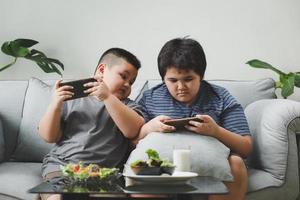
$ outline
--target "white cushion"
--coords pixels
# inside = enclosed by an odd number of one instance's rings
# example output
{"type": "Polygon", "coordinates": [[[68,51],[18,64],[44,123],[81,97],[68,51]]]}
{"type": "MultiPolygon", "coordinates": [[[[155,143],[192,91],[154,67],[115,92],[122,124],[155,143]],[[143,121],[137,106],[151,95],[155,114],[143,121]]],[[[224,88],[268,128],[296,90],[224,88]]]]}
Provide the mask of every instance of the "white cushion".
{"type": "Polygon", "coordinates": [[[146,160],[147,158],[146,150],[151,148],[157,151],[162,159],[167,159],[172,161],[173,149],[178,147],[182,147],[182,145],[188,145],[191,150],[191,171],[199,174],[199,176],[209,176],[214,177],[223,181],[229,181],[233,180],[233,178],[228,161],[228,157],[230,152],[229,148],[227,147],[216,139],[212,137],[200,135],[186,131],[174,133],[163,133],[155,132],[148,134],[145,138],[140,141],[136,147],[132,152],[129,157],[125,166],[129,166],[133,162],[139,159],[146,160]]]}

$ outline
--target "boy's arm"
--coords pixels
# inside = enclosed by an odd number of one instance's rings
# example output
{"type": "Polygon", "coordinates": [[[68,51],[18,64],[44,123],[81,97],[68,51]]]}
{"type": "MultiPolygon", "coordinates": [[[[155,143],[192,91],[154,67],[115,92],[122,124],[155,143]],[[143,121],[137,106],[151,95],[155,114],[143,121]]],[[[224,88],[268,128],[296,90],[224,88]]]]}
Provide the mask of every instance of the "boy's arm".
{"type": "Polygon", "coordinates": [[[164,121],[172,118],[162,115],[156,117],[144,124],[140,130],[140,131],[138,135],[132,142],[135,144],[137,144],[139,140],[140,140],[147,136],[149,133],[154,132],[171,132],[175,130],[175,127],[164,124],[164,121]]]}
{"type": "Polygon", "coordinates": [[[67,86],[59,87],[59,83],[62,81],[57,81],[55,84],[55,90],[52,97],[52,101],[48,108],[46,112],[41,119],[38,126],[39,134],[45,141],[49,143],[53,143],[57,142],[60,138],[62,134],[61,133],[60,125],[61,119],[61,110],[63,105],[63,101],[69,98],[73,95],[73,93],[67,90],[69,90],[73,88],[71,86],[67,86]]]}
{"type": "Polygon", "coordinates": [[[39,123],[39,134],[46,142],[50,143],[54,143],[58,141],[60,139],[61,135],[60,126],[61,108],[50,105],[47,110],[46,112],[41,119],[39,123]]]}
{"type": "Polygon", "coordinates": [[[135,145],[139,142],[139,140],[143,139],[149,132],[147,130],[148,125],[147,124],[149,123],[145,123],[141,128],[137,136],[130,141],[135,145]]]}
{"type": "Polygon", "coordinates": [[[124,136],[128,138],[135,138],[138,134],[141,128],[144,123],[144,118],[132,109],[120,101],[117,97],[113,95],[109,95],[108,97],[103,100],[103,102],[105,105],[107,110],[119,129],[120,129],[124,136]]]}
{"type": "Polygon", "coordinates": [[[230,148],[232,152],[238,154],[242,157],[245,158],[251,153],[252,149],[252,140],[251,136],[247,135],[243,136],[235,133],[233,133],[219,126],[218,130],[215,135],[215,138],[222,142],[225,145],[229,148],[230,148]]]}
{"type": "Polygon", "coordinates": [[[94,96],[100,101],[104,103],[107,110],[111,117],[125,137],[130,139],[135,138],[138,134],[141,128],[144,123],[144,118],[132,109],[126,105],[120,100],[110,92],[107,86],[103,80],[101,76],[97,75],[93,77],[98,81],[96,82],[88,83],[83,86],[90,87],[84,91],[90,95],[90,96],[94,96]]]}

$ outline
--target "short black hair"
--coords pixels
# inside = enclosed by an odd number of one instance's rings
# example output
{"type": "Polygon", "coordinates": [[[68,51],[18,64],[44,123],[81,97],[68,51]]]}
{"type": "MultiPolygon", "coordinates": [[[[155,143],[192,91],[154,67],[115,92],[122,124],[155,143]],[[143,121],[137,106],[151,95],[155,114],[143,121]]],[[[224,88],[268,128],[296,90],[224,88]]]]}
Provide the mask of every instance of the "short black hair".
{"type": "Polygon", "coordinates": [[[159,72],[162,79],[164,79],[164,77],[168,68],[173,67],[182,70],[192,70],[199,75],[202,81],[204,76],[206,68],[206,59],[205,54],[202,47],[196,40],[188,38],[176,38],[169,41],[164,45],[160,51],[157,59],[159,72]]]}
{"type": "Polygon", "coordinates": [[[118,58],[122,58],[123,59],[127,62],[134,66],[137,70],[141,67],[141,64],[137,57],[128,51],[124,49],[120,48],[111,48],[107,50],[102,54],[102,55],[99,60],[98,65],[105,60],[105,59],[108,55],[112,55],[118,58]]]}

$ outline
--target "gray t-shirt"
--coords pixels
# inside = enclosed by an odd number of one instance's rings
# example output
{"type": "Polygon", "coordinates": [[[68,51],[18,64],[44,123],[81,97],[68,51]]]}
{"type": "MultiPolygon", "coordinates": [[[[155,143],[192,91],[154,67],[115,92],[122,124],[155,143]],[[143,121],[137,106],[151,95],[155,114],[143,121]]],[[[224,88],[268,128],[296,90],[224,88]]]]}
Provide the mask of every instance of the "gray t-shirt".
{"type": "MultiPolygon", "coordinates": [[[[59,166],[69,163],[76,163],[81,161],[85,164],[94,163],[104,167],[112,167],[121,166],[125,161],[129,148],[129,140],[124,137],[108,113],[104,104],[93,97],[87,97],[65,102],[62,113],[61,129],[63,134],[61,139],[45,157],[43,161],[42,170],[43,176],[51,172],[60,170],[59,166]]],[[[123,103],[140,114],[140,108],[136,103],[126,98],[123,103]]]]}

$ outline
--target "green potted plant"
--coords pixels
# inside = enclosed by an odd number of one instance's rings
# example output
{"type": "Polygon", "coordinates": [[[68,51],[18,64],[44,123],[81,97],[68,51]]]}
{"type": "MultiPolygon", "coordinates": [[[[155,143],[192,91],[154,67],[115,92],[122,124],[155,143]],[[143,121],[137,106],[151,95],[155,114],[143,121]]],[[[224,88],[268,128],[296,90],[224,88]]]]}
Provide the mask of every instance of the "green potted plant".
{"type": "Polygon", "coordinates": [[[17,40],[4,42],[1,48],[2,52],[10,56],[14,57],[14,61],[0,68],[0,72],[10,67],[15,64],[18,58],[23,58],[31,60],[35,62],[44,72],[49,73],[56,73],[62,76],[62,72],[58,69],[60,68],[64,71],[64,66],[59,60],[51,58],[49,58],[42,52],[35,49],[28,49],[38,43],[37,41],[29,39],[15,39],[17,40]]]}
{"type": "Polygon", "coordinates": [[[250,65],[251,67],[258,68],[267,69],[271,70],[275,72],[279,75],[279,79],[276,83],[276,88],[280,88],[281,90],[281,94],[283,98],[286,98],[294,93],[294,87],[300,87],[300,72],[291,72],[285,73],[271,65],[271,64],[265,62],[257,59],[255,59],[248,61],[246,64],[250,65]]]}

